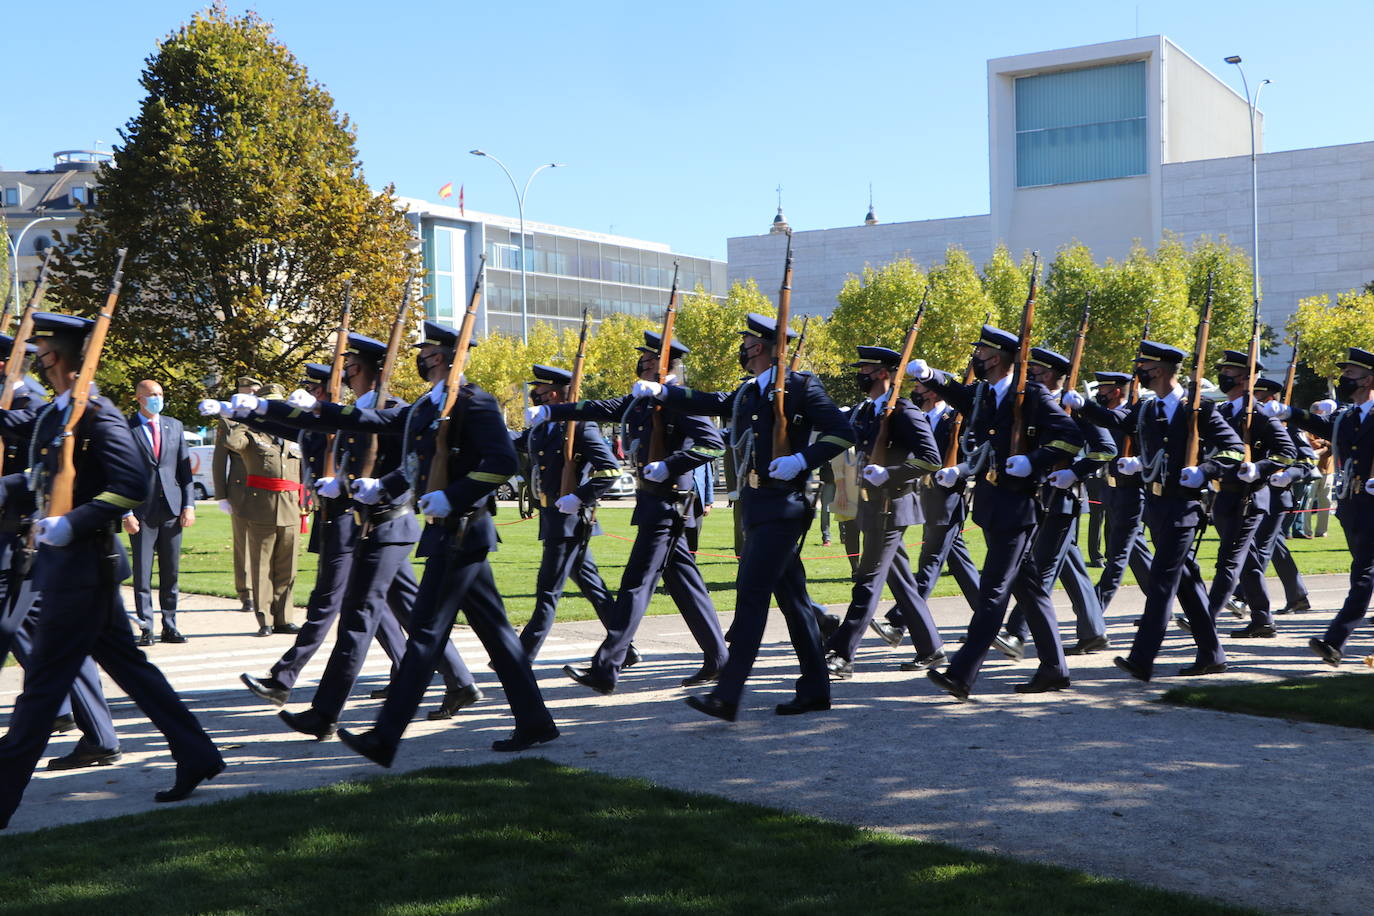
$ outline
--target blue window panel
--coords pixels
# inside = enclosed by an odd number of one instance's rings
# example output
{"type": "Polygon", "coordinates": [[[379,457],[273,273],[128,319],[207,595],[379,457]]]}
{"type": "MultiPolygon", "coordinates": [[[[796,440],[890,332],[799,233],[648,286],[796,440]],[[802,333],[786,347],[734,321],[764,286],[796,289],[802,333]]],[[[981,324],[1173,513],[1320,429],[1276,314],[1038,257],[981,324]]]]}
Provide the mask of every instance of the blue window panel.
{"type": "Polygon", "coordinates": [[[436,319],[452,318],[454,314],[454,288],[452,275],[439,274],[434,276],[434,312],[432,317],[436,319]]]}
{"type": "Polygon", "coordinates": [[[453,268],[452,261],[453,234],[451,230],[436,227],[434,235],[434,262],[436,270],[448,272],[452,272],[453,268]]]}
{"type": "Polygon", "coordinates": [[[1018,78],[1015,83],[1015,113],[1017,136],[1017,187],[1027,187],[1116,178],[1146,174],[1146,65],[1144,61],[1018,78]]]}

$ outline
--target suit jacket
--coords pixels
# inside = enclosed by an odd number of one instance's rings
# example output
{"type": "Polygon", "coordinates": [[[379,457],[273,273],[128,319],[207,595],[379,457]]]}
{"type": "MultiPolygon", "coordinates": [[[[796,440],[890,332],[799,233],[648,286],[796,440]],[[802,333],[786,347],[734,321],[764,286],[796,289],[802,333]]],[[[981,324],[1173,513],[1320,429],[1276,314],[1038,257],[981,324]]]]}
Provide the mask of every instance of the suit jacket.
{"type": "Polygon", "coordinates": [[[132,511],[136,518],[156,524],[177,517],[183,509],[193,504],[192,470],[182,422],[174,418],[160,415],[151,420],[158,424],[161,446],[159,456],[154,458],[151,440],[145,430],[142,415],[136,411],[127,421],[139,454],[143,457],[149,477],[149,497],[132,511]]]}

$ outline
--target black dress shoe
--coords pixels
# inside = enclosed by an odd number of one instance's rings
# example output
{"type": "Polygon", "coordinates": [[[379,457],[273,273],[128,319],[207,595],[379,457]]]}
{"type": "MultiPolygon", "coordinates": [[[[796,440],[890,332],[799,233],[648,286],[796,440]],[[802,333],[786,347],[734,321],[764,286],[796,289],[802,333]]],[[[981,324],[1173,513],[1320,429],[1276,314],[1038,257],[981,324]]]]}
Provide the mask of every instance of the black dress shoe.
{"type": "Polygon", "coordinates": [[[1226,609],[1230,611],[1235,618],[1242,619],[1246,616],[1248,609],[1245,603],[1233,597],[1226,602],[1226,609]]]}
{"type": "Polygon", "coordinates": [[[240,674],[240,681],[255,695],[278,707],[284,706],[289,699],[290,689],[273,678],[257,678],[245,672],[240,674]]]}
{"type": "Polygon", "coordinates": [[[164,627],[160,636],[160,641],[164,643],[175,644],[183,644],[188,641],[187,637],[175,628],[168,628],[164,627]]]}
{"type": "Polygon", "coordinates": [[[1182,677],[1191,677],[1222,673],[1228,671],[1228,665],[1225,663],[1214,663],[1208,664],[1197,663],[1179,669],[1178,675],[1182,677]]]}
{"type": "Polygon", "coordinates": [[[255,609],[254,605],[250,602],[244,602],[241,606],[240,611],[243,613],[254,613],[255,609]]]}
{"type": "Polygon", "coordinates": [[[684,699],[687,705],[707,715],[730,722],[736,721],[738,712],[738,704],[725,702],[719,699],[712,694],[701,696],[689,696],[684,699]]]}
{"type": "Polygon", "coordinates": [[[161,803],[180,801],[190,796],[197,787],[204,781],[212,780],[224,770],[226,765],[221,758],[218,762],[207,768],[191,770],[178,766],[176,778],[173,787],[167,790],[157,792],[154,797],[155,801],[161,803]]]}
{"type": "Polygon", "coordinates": [[[79,745],[65,756],[50,759],[45,767],[49,770],[60,771],[90,767],[110,765],[120,760],[122,756],[120,749],[96,749],[84,748],[79,745]]]}
{"type": "Polygon", "coordinates": [[[709,683],[713,683],[718,680],[720,673],[720,669],[712,665],[703,665],[698,671],[688,677],[683,679],[679,684],[683,687],[691,687],[709,683]]]}
{"type": "Polygon", "coordinates": [[[337,734],[341,742],[351,750],[360,755],[385,768],[391,768],[396,752],[396,747],[387,747],[377,738],[372,730],[360,733],[353,732],[348,729],[340,729],[337,734]]]}
{"type": "Polygon", "coordinates": [[[143,648],[150,647],[155,644],[155,639],[152,630],[142,630],[137,642],[138,647],[143,648]]]}
{"type": "Polygon", "coordinates": [[[1086,565],[1091,568],[1096,568],[1100,569],[1105,567],[1105,561],[1100,556],[1089,560],[1086,565]]]}
{"type": "Polygon", "coordinates": [[[384,700],[388,698],[389,692],[389,686],[372,690],[369,695],[371,699],[378,700],[384,700]]]}
{"type": "Polygon", "coordinates": [[[293,623],[287,623],[272,626],[272,633],[279,635],[297,635],[300,631],[300,627],[293,623]]]}
{"type": "Polygon", "coordinates": [[[272,629],[265,625],[261,625],[254,635],[258,637],[266,637],[272,634],[272,629]]]}
{"type": "Polygon", "coordinates": [[[928,655],[918,655],[913,660],[901,663],[900,670],[905,671],[915,671],[924,670],[946,664],[948,660],[947,654],[942,650],[937,651],[928,655]]]}
{"type": "Polygon", "coordinates": [[[621,666],[621,670],[627,669],[637,664],[642,660],[642,656],[638,649],[632,643],[627,650],[625,659],[621,666]]]}
{"type": "Polygon", "coordinates": [[[1080,640],[1073,646],[1065,649],[1065,655],[1072,655],[1076,656],[1089,654],[1110,648],[1110,641],[1104,634],[1080,640]]]}
{"type": "Polygon", "coordinates": [[[438,707],[427,714],[427,720],[434,721],[449,719],[464,707],[474,704],[484,698],[481,691],[474,683],[445,693],[444,699],[438,707]]]}
{"type": "Polygon", "coordinates": [[[1121,670],[1140,681],[1148,683],[1151,679],[1151,674],[1146,672],[1124,657],[1118,656],[1113,659],[1114,665],[1121,670]]]}
{"type": "Polygon", "coordinates": [[[1275,627],[1271,625],[1257,624],[1253,622],[1240,630],[1234,630],[1229,633],[1230,638],[1252,639],[1265,638],[1273,638],[1277,636],[1277,632],[1275,627]]]}
{"type": "Polygon", "coordinates": [[[930,669],[926,671],[928,679],[941,689],[963,702],[969,700],[970,690],[969,686],[939,670],[930,669]]]}
{"type": "Polygon", "coordinates": [[[827,640],[833,633],[837,631],[841,624],[841,618],[834,614],[827,613],[821,616],[818,621],[822,641],[827,640]]]}
{"type": "Polygon", "coordinates": [[[1017,636],[1010,634],[999,634],[994,640],[993,646],[1011,660],[1018,662],[1022,661],[1025,655],[1024,640],[1017,636]]]}
{"type": "Polygon", "coordinates": [[[832,651],[825,656],[825,663],[831,680],[848,680],[853,678],[853,665],[852,661],[844,658],[837,653],[832,651]]]}
{"type": "Polygon", "coordinates": [[[1303,596],[1286,605],[1274,613],[1284,615],[1311,612],[1312,607],[1308,596],[1303,596]]]}
{"type": "Polygon", "coordinates": [[[1193,633],[1192,623],[1185,615],[1180,613],[1175,615],[1174,620],[1179,628],[1189,633],[1193,633]]]}
{"type": "Polygon", "coordinates": [[[1064,690],[1071,686],[1070,678],[1066,676],[1049,676],[1043,677],[1038,674],[1026,683],[1015,685],[1014,692],[1022,694],[1029,694],[1050,692],[1064,690]]]}
{"type": "Polygon", "coordinates": [[[1323,640],[1313,638],[1308,641],[1309,648],[1319,656],[1327,664],[1333,667],[1339,667],[1343,656],[1341,651],[1323,640]]]}
{"type": "Polygon", "coordinates": [[[795,695],[791,701],[775,705],[775,714],[782,716],[796,715],[818,711],[826,711],[831,709],[831,701],[829,697],[822,697],[804,698],[795,695]]]}
{"type": "Polygon", "coordinates": [[[571,665],[564,665],[563,670],[566,675],[576,682],[602,695],[612,695],[617,687],[614,683],[595,677],[592,673],[590,668],[578,668],[571,665]]]}
{"type": "Polygon", "coordinates": [[[512,752],[519,752],[534,746],[550,742],[559,737],[559,730],[552,723],[545,728],[538,730],[523,730],[517,727],[508,738],[495,740],[492,744],[492,751],[507,753],[512,752]]]}
{"type": "Polygon", "coordinates": [[[294,730],[313,737],[318,741],[323,741],[335,734],[336,724],[327,720],[311,707],[303,712],[295,713],[284,710],[278,714],[282,721],[294,730]]]}
{"type": "Polygon", "coordinates": [[[73,716],[69,714],[56,717],[54,721],[51,732],[53,734],[60,734],[68,732],[76,728],[77,726],[73,716]]]}
{"type": "Polygon", "coordinates": [[[902,642],[904,634],[902,629],[893,626],[883,621],[875,619],[870,622],[870,629],[891,648],[896,648],[902,642]]]}

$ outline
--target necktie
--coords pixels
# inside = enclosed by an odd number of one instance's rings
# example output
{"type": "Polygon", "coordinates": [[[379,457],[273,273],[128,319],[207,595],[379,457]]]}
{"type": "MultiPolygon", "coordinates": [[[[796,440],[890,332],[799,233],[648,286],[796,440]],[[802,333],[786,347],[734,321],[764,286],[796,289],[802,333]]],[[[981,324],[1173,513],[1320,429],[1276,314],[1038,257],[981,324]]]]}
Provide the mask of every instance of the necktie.
{"type": "Polygon", "coordinates": [[[152,449],[155,461],[160,460],[160,434],[159,423],[155,417],[150,423],[150,428],[152,445],[152,449]]]}

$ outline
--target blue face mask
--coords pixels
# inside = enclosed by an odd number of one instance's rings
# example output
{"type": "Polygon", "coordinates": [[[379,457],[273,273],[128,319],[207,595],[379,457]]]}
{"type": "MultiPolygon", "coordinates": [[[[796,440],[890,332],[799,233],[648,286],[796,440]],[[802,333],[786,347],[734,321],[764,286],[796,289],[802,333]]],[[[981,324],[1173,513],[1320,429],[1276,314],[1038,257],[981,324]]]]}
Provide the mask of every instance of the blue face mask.
{"type": "Polygon", "coordinates": [[[147,412],[154,415],[159,415],[162,411],[164,407],[164,400],[162,396],[157,395],[147,397],[144,407],[147,412]]]}

